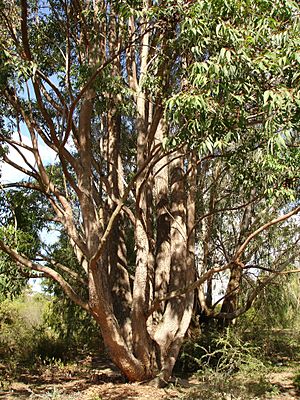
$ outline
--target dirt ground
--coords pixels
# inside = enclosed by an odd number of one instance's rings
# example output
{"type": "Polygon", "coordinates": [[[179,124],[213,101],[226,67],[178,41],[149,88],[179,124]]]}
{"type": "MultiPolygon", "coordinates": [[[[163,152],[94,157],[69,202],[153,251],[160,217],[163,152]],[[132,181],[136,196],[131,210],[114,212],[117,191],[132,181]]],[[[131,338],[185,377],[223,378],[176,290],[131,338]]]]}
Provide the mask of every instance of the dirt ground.
{"type": "Polygon", "coordinates": [[[148,399],[167,399],[178,398],[179,390],[174,388],[158,389],[146,383],[126,383],[124,379],[111,363],[107,361],[101,362],[98,361],[95,366],[88,360],[77,364],[72,364],[65,366],[61,365],[57,365],[41,368],[35,372],[23,370],[17,378],[9,379],[2,365],[2,376],[6,375],[6,379],[0,377],[0,400],[32,399],[33,400],[104,400],[109,399],[113,400],[138,399],[144,400],[148,399]]]}
{"type": "Polygon", "coordinates": [[[300,395],[299,391],[295,388],[294,384],[293,379],[295,375],[295,371],[293,370],[289,370],[291,371],[284,371],[273,373],[271,373],[269,378],[271,383],[276,385],[279,389],[280,393],[280,395],[272,397],[272,400],[295,400],[300,399],[300,395]]]}
{"type": "MultiPolygon", "coordinates": [[[[165,389],[158,389],[148,383],[126,383],[114,366],[107,361],[93,365],[88,360],[82,363],[72,364],[67,366],[59,365],[48,367],[44,366],[41,370],[34,372],[22,371],[16,378],[9,380],[0,379],[0,400],[14,400],[18,399],[43,400],[123,400],[131,399],[148,400],[164,399],[168,400],[175,399],[207,399],[211,399],[197,393],[197,389],[201,384],[194,376],[187,380],[180,379],[172,385],[165,389]]],[[[296,389],[293,383],[294,375],[299,369],[299,365],[269,374],[268,380],[275,388],[274,393],[269,393],[254,399],[291,400],[300,399],[300,394],[296,389]]],[[[247,397],[214,393],[213,399],[248,400],[247,397]]],[[[2,368],[2,376],[6,373],[2,368]]]]}

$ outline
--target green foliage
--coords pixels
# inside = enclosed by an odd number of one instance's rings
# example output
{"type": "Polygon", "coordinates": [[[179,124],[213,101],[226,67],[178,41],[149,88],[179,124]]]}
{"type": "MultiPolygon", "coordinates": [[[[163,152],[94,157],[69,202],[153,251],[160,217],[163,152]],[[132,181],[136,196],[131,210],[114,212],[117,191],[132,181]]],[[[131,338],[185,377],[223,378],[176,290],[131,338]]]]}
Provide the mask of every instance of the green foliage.
{"type": "Polygon", "coordinates": [[[225,333],[221,333],[214,329],[209,333],[200,336],[199,339],[186,342],[183,348],[179,364],[184,371],[198,370],[200,374],[208,370],[230,375],[239,371],[245,373],[253,373],[263,370],[264,366],[258,356],[259,350],[254,343],[244,341],[234,329],[227,329],[225,333]]]}
{"type": "MultiPolygon", "coordinates": [[[[84,350],[101,347],[100,333],[99,328],[91,316],[65,296],[59,284],[50,280],[44,280],[44,290],[51,295],[52,300],[48,305],[45,315],[45,323],[53,329],[53,330],[71,351],[80,348],[84,350]]],[[[52,246],[52,257],[73,270],[83,281],[85,278],[85,274],[75,257],[73,250],[66,236],[62,234],[59,241],[52,246]]],[[[88,295],[86,285],[84,285],[78,280],[74,279],[72,286],[82,298],[87,299],[88,295]]]]}
{"type": "MultiPolygon", "coordinates": [[[[49,311],[49,307],[52,300],[44,295],[38,294],[33,295],[29,292],[25,292],[20,296],[12,301],[6,300],[0,303],[0,358],[10,365],[17,364],[35,365],[35,363],[52,364],[60,360],[66,360],[72,355],[74,355],[74,350],[79,343],[76,341],[71,349],[70,343],[66,340],[58,335],[47,323],[49,311]]],[[[89,342],[89,337],[85,337],[88,344],[89,342]]],[[[76,331],[76,323],[74,326],[74,331],[76,331]]],[[[90,334],[87,329],[86,334],[90,334]]]]}
{"type": "MultiPolygon", "coordinates": [[[[169,139],[169,145],[173,146],[186,141],[191,148],[197,149],[201,155],[222,155],[228,160],[234,174],[240,183],[251,181],[255,185],[259,182],[264,185],[263,193],[271,195],[274,191],[274,183],[299,174],[300,163],[298,150],[293,147],[299,130],[300,95],[299,88],[299,52],[300,40],[299,5],[292,1],[267,1],[263,3],[255,0],[244,2],[232,0],[226,2],[205,0],[194,3],[183,16],[178,44],[185,59],[182,66],[183,86],[166,101],[166,113],[174,134],[169,139]]],[[[275,192],[293,197],[295,195],[280,184],[275,192]]]]}
{"type": "Polygon", "coordinates": [[[263,363],[258,359],[259,349],[252,343],[246,342],[241,338],[232,330],[228,329],[225,334],[212,339],[208,349],[202,357],[202,364],[206,367],[214,366],[217,372],[221,372],[231,374],[234,372],[241,371],[244,373],[254,373],[258,371],[262,371],[264,367],[263,363]]]}
{"type": "Polygon", "coordinates": [[[279,277],[263,291],[257,299],[252,309],[251,309],[241,318],[240,325],[248,325],[258,330],[263,329],[284,329],[293,328],[300,325],[300,321],[298,313],[299,305],[299,278],[297,274],[292,274],[279,277]]]}
{"type": "Polygon", "coordinates": [[[243,331],[243,339],[254,343],[259,349],[261,359],[266,363],[271,363],[272,365],[283,364],[294,361],[298,362],[300,358],[300,338],[298,326],[295,325],[294,329],[268,329],[253,325],[248,325],[248,329],[243,331]]]}
{"type": "Polygon", "coordinates": [[[231,377],[225,376],[222,373],[210,372],[202,376],[202,381],[196,385],[193,389],[189,390],[187,395],[176,397],[176,399],[187,400],[208,400],[206,399],[215,400],[254,400],[272,398],[272,395],[278,395],[279,393],[278,387],[272,383],[262,375],[249,376],[245,374],[237,375],[231,377]]]}
{"type": "MultiPolygon", "coordinates": [[[[84,311],[78,306],[73,303],[61,295],[58,297],[54,297],[51,303],[49,303],[44,316],[45,320],[45,324],[51,328],[61,343],[63,342],[64,350],[75,355],[81,352],[98,350],[102,348],[101,337],[99,328],[93,319],[84,311]]],[[[41,346],[41,353],[43,350],[43,346],[41,346]]],[[[47,349],[45,353],[49,353],[47,349]]]]}
{"type": "MultiPolygon", "coordinates": [[[[182,368],[182,372],[195,372],[199,382],[194,389],[190,390],[187,395],[182,395],[179,399],[213,399],[217,400],[224,399],[241,399],[245,400],[263,398],[268,398],[280,394],[280,388],[269,380],[268,375],[272,372],[278,372],[278,368],[286,365],[290,367],[294,361],[298,363],[300,357],[299,336],[297,326],[292,330],[261,329],[254,325],[250,325],[248,320],[243,326],[239,325],[229,329],[223,334],[216,330],[212,329],[206,334],[202,334],[197,340],[187,340],[183,348],[177,367],[182,368]]],[[[299,374],[295,374],[294,383],[297,389],[299,383],[299,374]]]]}
{"type": "MultiPolygon", "coordinates": [[[[8,255],[0,251],[0,299],[7,297],[12,297],[20,294],[28,282],[28,278],[30,275],[30,270],[21,269],[12,261],[8,255]]],[[[14,226],[10,225],[0,227],[0,238],[17,250],[28,255],[34,256],[36,248],[34,247],[38,247],[36,239],[30,233],[19,230],[16,230],[14,226]]]]}
{"type": "Polygon", "coordinates": [[[269,4],[265,12],[259,1],[242,2],[238,1],[218,2],[208,0],[195,3],[188,11],[182,23],[182,32],[181,37],[182,45],[191,48],[191,61],[186,76],[188,87],[173,98],[168,101],[168,106],[172,111],[171,118],[182,129],[194,134],[192,140],[203,140],[209,131],[213,136],[214,145],[221,146],[236,142],[240,135],[245,136],[251,129],[250,118],[260,125],[260,132],[286,135],[292,127],[288,118],[300,109],[292,94],[299,95],[298,90],[299,73],[297,57],[299,46],[299,7],[295,1],[265,1],[269,4]],[[257,120],[257,114],[264,118],[257,120]],[[286,64],[282,64],[282,56],[286,64]],[[279,130],[281,123],[284,128],[279,130]]]}
{"type": "Polygon", "coordinates": [[[14,301],[6,300],[0,303],[0,357],[4,360],[17,363],[29,361],[34,354],[41,336],[42,315],[46,303],[46,299],[39,296],[33,296],[26,293],[14,301]]]}
{"type": "Polygon", "coordinates": [[[298,372],[298,373],[294,378],[294,384],[297,390],[300,391],[300,372],[298,372]]]}
{"type": "MultiPolygon", "coordinates": [[[[35,258],[42,247],[42,244],[39,236],[42,229],[47,226],[47,209],[42,202],[39,194],[35,192],[27,190],[12,190],[6,191],[2,190],[0,201],[0,239],[3,240],[15,250],[31,258],[35,258]]],[[[25,286],[30,276],[30,271],[25,269],[20,269],[5,253],[0,251],[0,299],[10,296],[15,296],[21,293],[25,286]]]]}

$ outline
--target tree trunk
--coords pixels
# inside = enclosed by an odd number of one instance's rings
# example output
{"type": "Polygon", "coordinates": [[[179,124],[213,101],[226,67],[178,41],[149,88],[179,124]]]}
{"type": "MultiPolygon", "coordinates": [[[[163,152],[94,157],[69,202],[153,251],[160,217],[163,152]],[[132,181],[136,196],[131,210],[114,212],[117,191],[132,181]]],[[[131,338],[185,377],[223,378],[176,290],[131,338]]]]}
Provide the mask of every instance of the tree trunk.
{"type": "Polygon", "coordinates": [[[99,263],[90,268],[89,281],[89,304],[91,313],[101,328],[101,332],[105,345],[108,350],[112,360],[120,369],[125,376],[131,381],[139,381],[147,378],[144,367],[142,362],[133,356],[131,349],[127,345],[125,341],[119,324],[115,316],[112,304],[113,304],[109,289],[108,278],[104,272],[106,270],[99,263]]]}
{"type": "MultiPolygon", "coordinates": [[[[186,198],[183,162],[183,156],[177,151],[170,167],[171,189],[171,231],[171,255],[170,278],[168,290],[177,289],[189,284],[193,280],[194,272],[189,267],[187,260],[187,229],[186,198]]],[[[154,335],[154,339],[159,347],[160,355],[161,371],[159,377],[161,385],[164,385],[168,380],[171,374],[177,358],[184,336],[189,325],[192,313],[193,303],[193,293],[189,292],[182,296],[170,299],[167,303],[162,319],[157,328],[154,335]]]]}
{"type": "MultiPolygon", "coordinates": [[[[122,211],[115,220],[111,231],[107,249],[108,259],[108,264],[109,282],[112,294],[113,308],[117,319],[118,319],[121,331],[125,340],[129,347],[131,346],[132,336],[131,321],[130,317],[132,300],[129,276],[127,269],[127,251],[125,242],[124,227],[124,214],[122,211]]],[[[108,135],[107,144],[107,154],[108,160],[107,164],[108,176],[108,182],[111,192],[108,201],[109,215],[112,214],[116,206],[116,201],[122,197],[124,193],[123,174],[123,168],[120,153],[120,117],[117,113],[116,109],[112,109],[107,118],[108,135]]]]}
{"type": "Polygon", "coordinates": [[[136,123],[137,135],[137,169],[140,173],[136,182],[136,218],[135,233],[136,255],[136,268],[133,289],[132,311],[131,315],[132,319],[133,349],[135,355],[143,363],[146,373],[149,378],[153,376],[152,361],[152,342],[147,329],[147,315],[149,307],[150,297],[150,277],[151,247],[148,234],[150,221],[148,219],[149,203],[147,174],[146,173],[146,163],[148,151],[152,144],[148,142],[148,106],[146,96],[142,89],[143,80],[147,71],[149,39],[149,34],[145,33],[142,42],[141,63],[141,67],[138,91],[137,96],[137,112],[138,114],[136,123]]]}
{"type": "MultiPolygon", "coordinates": [[[[156,240],[155,263],[155,297],[159,298],[166,294],[168,288],[170,276],[171,251],[170,246],[170,217],[168,213],[169,205],[169,175],[168,156],[167,156],[160,159],[155,166],[154,171],[155,199],[157,233],[156,240]]],[[[163,120],[161,120],[158,127],[155,138],[155,143],[162,143],[164,135],[165,128],[163,120]]],[[[154,315],[154,323],[156,324],[160,321],[165,308],[165,302],[160,303],[160,310],[156,311],[154,315]]]]}
{"type": "MultiPolygon", "coordinates": [[[[243,272],[242,268],[238,264],[233,264],[230,270],[230,276],[226,291],[224,300],[221,309],[221,313],[226,313],[230,314],[237,310],[240,290],[240,286],[243,272]]],[[[249,229],[251,225],[251,219],[253,211],[250,203],[245,209],[243,215],[240,225],[240,232],[235,248],[238,249],[244,240],[249,229]]],[[[228,327],[233,321],[225,318],[220,320],[218,324],[222,327],[228,327]]],[[[255,197],[255,189],[252,189],[251,193],[251,197],[255,197]]]]}

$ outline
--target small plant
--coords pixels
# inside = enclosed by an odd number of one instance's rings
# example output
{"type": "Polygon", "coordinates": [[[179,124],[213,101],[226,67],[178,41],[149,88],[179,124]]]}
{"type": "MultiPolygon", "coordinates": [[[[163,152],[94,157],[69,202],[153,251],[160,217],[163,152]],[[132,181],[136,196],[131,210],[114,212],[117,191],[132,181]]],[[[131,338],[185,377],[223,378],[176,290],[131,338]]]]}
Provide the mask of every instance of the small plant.
{"type": "Polygon", "coordinates": [[[300,371],[299,371],[294,378],[293,382],[297,390],[300,391],[300,371]]]}
{"type": "Polygon", "coordinates": [[[88,400],[102,400],[102,397],[100,395],[94,394],[90,396],[88,400]]]}
{"type": "Polygon", "coordinates": [[[244,342],[237,334],[228,329],[224,335],[214,338],[210,347],[213,350],[208,349],[204,355],[201,358],[203,364],[209,367],[213,366],[216,371],[223,372],[229,374],[240,371],[254,373],[252,372],[265,370],[265,366],[261,360],[257,356],[259,349],[248,342],[244,342]]]}
{"type": "Polygon", "coordinates": [[[51,392],[49,392],[45,393],[45,400],[62,400],[61,392],[60,392],[55,386],[51,392]]]}
{"type": "Polygon", "coordinates": [[[266,369],[264,364],[259,357],[259,349],[250,342],[244,340],[235,332],[229,329],[223,335],[217,331],[195,341],[188,341],[183,348],[180,361],[181,370],[190,371],[198,371],[200,374],[208,369],[213,371],[231,374],[240,371],[249,372],[253,373],[257,371],[261,372],[266,369]]]}
{"type": "Polygon", "coordinates": [[[5,377],[1,377],[0,375],[0,392],[3,391],[7,391],[9,389],[10,385],[10,381],[8,381],[5,377]]]}

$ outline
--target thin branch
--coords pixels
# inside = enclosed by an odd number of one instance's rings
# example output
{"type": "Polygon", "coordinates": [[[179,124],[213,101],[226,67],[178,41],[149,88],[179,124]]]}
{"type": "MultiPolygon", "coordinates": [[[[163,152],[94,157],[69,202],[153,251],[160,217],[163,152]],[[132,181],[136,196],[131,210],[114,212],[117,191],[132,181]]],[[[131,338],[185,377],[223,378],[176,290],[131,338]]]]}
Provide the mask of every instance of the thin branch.
{"type": "Polygon", "coordinates": [[[232,211],[236,211],[246,207],[254,202],[259,199],[259,197],[255,197],[257,198],[251,200],[248,202],[238,206],[218,209],[214,210],[211,212],[205,214],[198,219],[195,223],[189,234],[189,237],[191,233],[202,220],[212,215],[222,212],[232,211]]]}
{"type": "Polygon", "coordinates": [[[5,155],[3,157],[4,162],[5,162],[14,168],[18,170],[28,176],[30,176],[35,179],[38,179],[38,174],[30,171],[22,167],[18,164],[17,164],[10,159],[5,155]]]}
{"type": "Polygon", "coordinates": [[[143,173],[146,168],[149,168],[149,164],[152,159],[156,156],[157,152],[150,155],[145,161],[142,167],[136,173],[131,180],[127,186],[122,197],[117,202],[116,207],[113,212],[109,220],[104,233],[101,239],[97,250],[90,260],[91,265],[95,265],[97,261],[101,256],[107,241],[110,233],[113,227],[114,222],[117,217],[122,209],[124,204],[126,201],[135,183],[139,176],[143,173]]]}
{"type": "Polygon", "coordinates": [[[75,303],[80,306],[87,311],[89,311],[89,307],[87,303],[81,299],[81,298],[75,291],[69,283],[58,273],[51,268],[37,263],[33,262],[23,255],[19,254],[19,253],[8,246],[0,239],[0,249],[10,256],[14,261],[18,263],[22,266],[30,269],[36,271],[41,272],[47,276],[53,279],[58,283],[59,283],[66,295],[75,303]]]}
{"type": "Polygon", "coordinates": [[[236,252],[234,256],[234,260],[239,260],[241,256],[245,250],[251,240],[253,239],[263,231],[274,225],[282,222],[286,220],[300,212],[300,206],[285,214],[272,220],[258,228],[258,229],[248,236],[248,237],[236,252]]]}
{"type": "Polygon", "coordinates": [[[228,269],[232,266],[232,263],[228,263],[222,267],[218,267],[212,268],[203,274],[201,277],[191,284],[185,287],[175,290],[172,291],[168,293],[164,296],[163,297],[154,299],[147,314],[149,318],[153,313],[154,312],[160,308],[160,303],[170,300],[177,297],[184,296],[189,292],[192,291],[200,286],[216,273],[224,271],[228,269]]]}
{"type": "Polygon", "coordinates": [[[52,89],[55,93],[61,102],[61,103],[65,108],[66,106],[65,100],[60,91],[57,87],[44,73],[38,69],[36,71],[36,76],[37,76],[41,79],[45,81],[52,89]]]}
{"type": "Polygon", "coordinates": [[[293,269],[295,270],[290,270],[282,271],[278,274],[285,275],[295,273],[300,273],[300,269],[293,269]]]}
{"type": "Polygon", "coordinates": [[[86,280],[81,277],[80,276],[80,275],[66,266],[59,262],[51,258],[44,255],[40,255],[41,258],[49,263],[54,267],[56,267],[65,272],[69,274],[71,278],[72,278],[83,284],[85,287],[88,284],[86,280]]]}
{"type": "MultiPolygon", "coordinates": [[[[272,273],[256,287],[248,297],[244,306],[238,309],[231,313],[221,313],[211,314],[212,318],[223,319],[233,319],[241,315],[246,312],[250,308],[257,297],[260,291],[265,287],[278,276],[287,274],[290,272],[300,272],[300,270],[296,270],[284,271],[285,266],[289,264],[294,258],[294,255],[293,255],[281,262],[282,257],[285,255],[289,255],[293,246],[294,248],[300,240],[299,237],[293,244],[293,245],[288,247],[280,254],[279,254],[273,264],[278,267],[276,270],[263,267],[256,266],[250,265],[241,265],[242,269],[259,268],[265,270],[272,273]]],[[[214,310],[219,301],[214,304],[213,308],[214,310]]],[[[228,297],[228,293],[224,298],[228,297]]],[[[237,291],[237,288],[233,289],[237,291]]]]}
{"type": "Polygon", "coordinates": [[[124,46],[118,48],[112,56],[98,66],[84,85],[72,103],[69,110],[67,122],[67,126],[66,130],[65,137],[61,145],[64,146],[68,139],[71,130],[71,126],[72,118],[75,108],[87,91],[91,86],[95,80],[103,70],[115,60],[128,48],[139,40],[141,36],[143,36],[150,32],[154,27],[150,27],[144,31],[139,37],[135,38],[135,37],[127,42],[124,46]]]}

